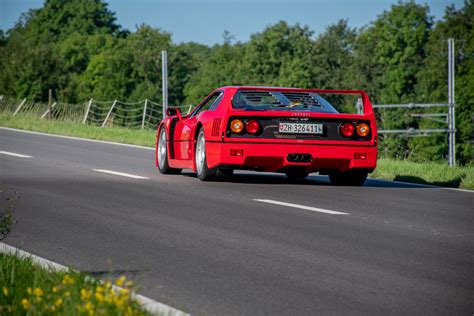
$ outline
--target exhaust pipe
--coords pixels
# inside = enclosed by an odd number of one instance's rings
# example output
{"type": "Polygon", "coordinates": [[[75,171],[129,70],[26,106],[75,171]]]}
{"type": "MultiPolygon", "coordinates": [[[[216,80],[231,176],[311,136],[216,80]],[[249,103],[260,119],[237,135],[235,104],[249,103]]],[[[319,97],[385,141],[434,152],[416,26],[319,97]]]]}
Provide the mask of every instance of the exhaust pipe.
{"type": "Polygon", "coordinates": [[[310,154],[300,154],[295,153],[291,154],[288,154],[287,159],[289,162],[304,163],[311,162],[313,158],[312,157],[310,154]]]}

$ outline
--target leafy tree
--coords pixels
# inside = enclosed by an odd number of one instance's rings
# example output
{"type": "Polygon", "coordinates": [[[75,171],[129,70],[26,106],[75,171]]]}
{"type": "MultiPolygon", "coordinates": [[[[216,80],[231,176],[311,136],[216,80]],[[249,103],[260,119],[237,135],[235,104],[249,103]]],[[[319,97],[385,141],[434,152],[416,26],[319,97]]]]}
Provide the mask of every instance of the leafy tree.
{"type": "Polygon", "coordinates": [[[298,23],[294,26],[289,26],[285,21],[281,21],[276,24],[267,28],[261,33],[253,34],[245,50],[245,57],[242,71],[246,74],[244,78],[248,84],[263,85],[290,86],[311,87],[313,84],[311,65],[311,56],[313,53],[313,44],[311,40],[312,32],[306,27],[301,27],[298,23]]]}
{"type": "Polygon", "coordinates": [[[184,92],[186,96],[186,102],[190,104],[196,104],[214,89],[221,86],[241,84],[241,61],[243,57],[243,46],[239,43],[231,46],[228,42],[221,45],[216,45],[211,49],[209,57],[207,59],[188,81],[185,86],[184,92]]]}
{"type": "MultiPolygon", "coordinates": [[[[426,47],[432,27],[432,19],[429,15],[429,8],[425,5],[419,5],[412,1],[398,3],[392,6],[390,11],[386,11],[377,18],[367,29],[363,30],[357,39],[356,46],[356,61],[354,65],[356,82],[368,91],[374,103],[408,103],[417,101],[416,88],[418,78],[417,74],[426,56],[426,47]]],[[[381,118],[383,129],[403,129],[413,122],[404,109],[390,109],[381,118]]],[[[382,144],[382,151],[398,156],[401,148],[407,148],[407,139],[395,138],[386,136],[382,144]]]]}
{"type": "MultiPolygon", "coordinates": [[[[472,118],[474,111],[474,6],[473,0],[467,0],[463,7],[457,10],[452,6],[447,7],[444,20],[438,22],[430,38],[427,48],[428,53],[419,75],[418,93],[425,101],[446,103],[448,99],[448,93],[447,70],[448,66],[447,55],[447,40],[451,37],[455,39],[456,56],[455,63],[455,78],[456,126],[457,130],[456,139],[457,160],[464,164],[472,161],[474,152],[471,145],[472,131],[472,118]]],[[[420,150],[424,157],[445,157],[447,152],[447,143],[445,134],[441,134],[425,139],[414,140],[412,144],[420,150]]],[[[425,126],[432,127],[433,125],[425,124],[425,126]]],[[[443,113],[448,110],[442,109],[443,113]]]]}

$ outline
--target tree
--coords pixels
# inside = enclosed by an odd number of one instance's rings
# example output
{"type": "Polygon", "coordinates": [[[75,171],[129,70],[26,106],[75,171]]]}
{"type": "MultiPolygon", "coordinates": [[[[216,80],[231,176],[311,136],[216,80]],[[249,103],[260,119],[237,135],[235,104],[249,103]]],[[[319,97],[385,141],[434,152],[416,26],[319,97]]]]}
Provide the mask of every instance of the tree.
{"type": "MultiPolygon", "coordinates": [[[[418,77],[418,71],[423,67],[423,62],[426,57],[426,46],[428,42],[433,22],[429,14],[429,8],[425,5],[419,5],[412,1],[398,3],[392,6],[390,11],[386,11],[382,14],[366,29],[361,32],[357,39],[356,46],[356,61],[354,65],[355,80],[369,92],[373,102],[379,103],[408,103],[417,101],[416,89],[418,77]]],[[[405,110],[395,109],[386,112],[384,116],[380,118],[382,122],[382,127],[386,129],[396,129],[405,128],[413,122],[405,110]]],[[[399,155],[400,149],[407,147],[407,139],[385,137],[382,143],[382,150],[393,155],[399,155]]]]}
{"type": "MultiPolygon", "coordinates": [[[[425,101],[446,103],[448,99],[447,76],[447,40],[451,37],[455,39],[456,56],[455,65],[456,126],[457,130],[456,137],[456,150],[458,163],[465,164],[472,161],[474,152],[471,145],[472,131],[472,118],[474,111],[474,6],[473,0],[467,0],[463,7],[457,10],[452,6],[447,7],[443,20],[437,23],[427,46],[427,55],[422,69],[419,74],[417,92],[425,101]]],[[[413,145],[429,157],[433,152],[444,157],[447,151],[446,135],[436,135],[427,139],[413,141],[413,145]]]]}
{"type": "Polygon", "coordinates": [[[289,26],[285,21],[281,21],[276,24],[267,28],[261,33],[254,34],[245,49],[245,58],[243,62],[243,67],[244,79],[247,84],[284,86],[311,87],[313,84],[311,65],[311,56],[313,52],[313,44],[311,40],[312,32],[306,27],[301,27],[298,23],[294,26],[289,26]]]}

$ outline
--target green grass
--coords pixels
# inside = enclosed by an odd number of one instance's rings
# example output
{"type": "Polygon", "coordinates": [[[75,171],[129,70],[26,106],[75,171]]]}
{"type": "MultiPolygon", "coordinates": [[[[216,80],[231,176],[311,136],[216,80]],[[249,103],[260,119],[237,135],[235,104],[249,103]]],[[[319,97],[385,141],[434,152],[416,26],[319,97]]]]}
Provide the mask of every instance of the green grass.
{"type": "Polygon", "coordinates": [[[83,273],[73,272],[55,272],[43,269],[33,264],[30,258],[21,258],[11,255],[0,254],[0,315],[113,315],[149,315],[142,308],[140,304],[130,296],[133,291],[131,283],[125,281],[123,276],[115,282],[124,288],[118,292],[113,290],[111,282],[107,281],[103,284],[83,273]]]}
{"type": "Polygon", "coordinates": [[[377,167],[371,177],[376,178],[424,184],[457,188],[474,189],[474,167],[473,165],[461,167],[459,166],[451,168],[446,164],[432,162],[420,163],[401,160],[379,159],[377,167]]]}
{"type": "MultiPolygon", "coordinates": [[[[153,147],[155,146],[156,136],[154,131],[144,131],[113,127],[104,128],[82,124],[75,122],[70,122],[51,120],[46,119],[42,120],[32,115],[24,114],[20,114],[14,117],[10,114],[6,113],[0,113],[0,126],[2,126],[41,132],[110,141],[153,147]]],[[[469,189],[474,190],[474,166],[458,167],[450,168],[446,164],[436,163],[418,163],[401,160],[379,159],[377,168],[371,176],[376,178],[442,186],[469,189]]]]}
{"type": "Polygon", "coordinates": [[[116,127],[106,127],[102,128],[98,126],[94,126],[75,122],[52,120],[46,119],[42,120],[36,116],[29,114],[20,113],[14,117],[9,113],[0,113],[0,126],[40,132],[70,136],[109,141],[131,144],[151,147],[155,147],[156,137],[156,132],[149,130],[139,130],[116,127]]]}

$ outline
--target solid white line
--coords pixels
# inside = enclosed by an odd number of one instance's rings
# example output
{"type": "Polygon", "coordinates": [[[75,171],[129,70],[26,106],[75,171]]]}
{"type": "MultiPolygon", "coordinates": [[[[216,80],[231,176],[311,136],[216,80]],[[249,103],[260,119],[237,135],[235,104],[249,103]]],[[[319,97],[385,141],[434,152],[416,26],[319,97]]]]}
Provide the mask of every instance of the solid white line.
{"type": "MultiPolygon", "coordinates": [[[[49,260],[43,258],[4,243],[0,242],[0,253],[16,256],[20,258],[30,258],[34,264],[43,268],[51,271],[66,272],[72,270],[67,267],[49,260]]],[[[183,316],[190,315],[181,311],[169,306],[159,302],[151,299],[139,294],[133,294],[132,298],[136,299],[142,306],[145,309],[152,314],[166,315],[179,316],[183,316]]],[[[113,285],[114,290],[118,291],[123,288],[113,285]]],[[[101,279],[99,282],[103,282],[101,279]]]]}
{"type": "Polygon", "coordinates": [[[150,179],[147,177],[141,176],[125,173],[114,171],[102,169],[92,169],[93,171],[110,174],[126,177],[137,179],[150,179]]]}
{"type": "Polygon", "coordinates": [[[76,140],[91,142],[101,143],[115,145],[129,147],[142,149],[151,150],[155,150],[155,148],[151,147],[142,146],[129,144],[120,143],[108,141],[90,139],[77,137],[60,135],[55,134],[51,134],[40,132],[28,131],[19,129],[4,127],[0,127],[0,129],[8,130],[13,131],[32,134],[46,136],[61,138],[76,140]]]}
{"type": "Polygon", "coordinates": [[[4,151],[0,151],[0,154],[12,156],[22,158],[32,158],[32,156],[25,155],[21,154],[15,153],[4,151]]]}
{"type": "Polygon", "coordinates": [[[334,215],[349,215],[351,214],[347,213],[335,211],[324,209],[313,207],[296,204],[265,199],[252,199],[255,201],[273,204],[296,208],[307,210],[334,215]]]}
{"type": "MultiPolygon", "coordinates": [[[[101,143],[122,146],[142,149],[149,150],[155,150],[155,148],[151,147],[120,143],[108,141],[88,139],[84,138],[68,136],[38,132],[22,130],[13,128],[3,127],[0,126],[0,129],[26,133],[47,136],[61,138],[76,140],[91,142],[101,143]]],[[[389,180],[385,180],[373,178],[368,178],[373,180],[397,183],[411,185],[426,187],[443,189],[463,192],[474,193],[474,191],[465,189],[453,188],[437,186],[418,184],[414,183],[397,181],[389,180]]]]}

